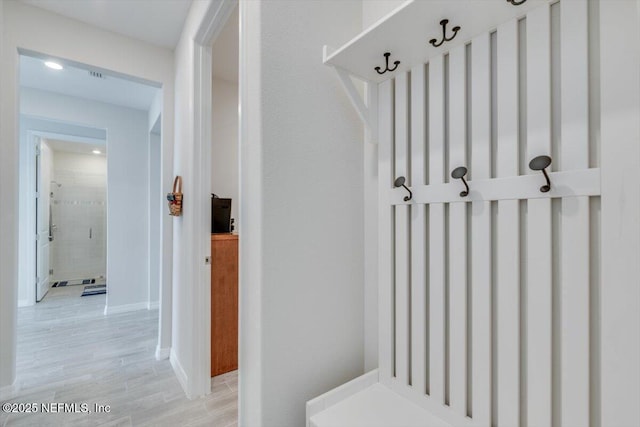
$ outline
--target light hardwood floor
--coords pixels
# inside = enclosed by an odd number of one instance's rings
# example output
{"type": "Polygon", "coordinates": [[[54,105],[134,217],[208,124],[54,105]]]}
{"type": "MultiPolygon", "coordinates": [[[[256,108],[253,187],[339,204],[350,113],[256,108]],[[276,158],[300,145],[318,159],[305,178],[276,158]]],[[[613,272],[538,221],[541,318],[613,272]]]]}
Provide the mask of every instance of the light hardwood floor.
{"type": "Polygon", "coordinates": [[[110,405],[110,413],[68,414],[8,414],[0,411],[0,426],[200,426],[237,427],[237,372],[228,373],[212,379],[212,393],[206,397],[192,400],[186,398],[168,360],[156,361],[154,355],[157,338],[158,311],[139,310],[133,312],[103,316],[105,295],[81,297],[83,285],[51,289],[42,302],[31,307],[20,308],[18,312],[18,350],[16,391],[0,397],[1,402],[46,402],[81,403],[110,405]]]}

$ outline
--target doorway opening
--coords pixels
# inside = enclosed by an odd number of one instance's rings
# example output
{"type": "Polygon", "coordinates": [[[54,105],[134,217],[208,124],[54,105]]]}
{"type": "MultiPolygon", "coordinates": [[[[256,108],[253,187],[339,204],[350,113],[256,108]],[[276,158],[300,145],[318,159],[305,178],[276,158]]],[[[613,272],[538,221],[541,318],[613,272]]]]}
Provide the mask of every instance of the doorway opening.
{"type": "MultiPolygon", "coordinates": [[[[26,392],[31,388],[56,384],[77,375],[93,376],[105,369],[131,361],[130,369],[141,373],[153,368],[171,378],[168,361],[156,362],[161,334],[170,334],[170,328],[162,327],[159,314],[163,231],[161,226],[163,209],[161,175],[162,147],[161,123],[163,99],[161,85],[90,66],[34,52],[20,51],[19,121],[20,175],[19,270],[19,303],[17,327],[17,389],[26,392]],[[113,330],[114,322],[124,325],[113,330]]],[[[130,378],[123,374],[119,388],[130,378]]],[[[170,301],[165,314],[170,319],[170,301]]],[[[177,381],[172,390],[181,390],[177,381]]]]}
{"type": "Polygon", "coordinates": [[[33,135],[36,158],[36,191],[35,195],[36,231],[36,302],[41,302],[52,288],[60,295],[79,294],[83,296],[106,294],[106,214],[107,164],[106,141],[84,142],[73,142],[63,136],[57,139],[33,135]]]}
{"type": "Polygon", "coordinates": [[[239,185],[239,97],[238,84],[239,62],[239,12],[237,4],[211,46],[212,67],[211,86],[211,179],[210,183],[211,205],[211,361],[212,392],[219,392],[226,386],[234,403],[226,408],[230,416],[237,417],[238,361],[238,285],[239,259],[238,246],[239,232],[238,223],[240,208],[239,185]]]}

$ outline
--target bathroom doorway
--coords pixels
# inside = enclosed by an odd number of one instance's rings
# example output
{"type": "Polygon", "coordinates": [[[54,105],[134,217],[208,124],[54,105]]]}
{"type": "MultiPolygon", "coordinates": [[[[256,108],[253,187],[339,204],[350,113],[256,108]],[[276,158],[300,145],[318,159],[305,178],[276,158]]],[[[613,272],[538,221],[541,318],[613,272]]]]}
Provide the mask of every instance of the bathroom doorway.
{"type": "Polygon", "coordinates": [[[40,302],[50,288],[59,288],[82,284],[81,295],[106,294],[106,212],[107,162],[105,141],[75,142],[63,137],[58,139],[35,136],[36,154],[36,270],[36,302],[40,302]]]}

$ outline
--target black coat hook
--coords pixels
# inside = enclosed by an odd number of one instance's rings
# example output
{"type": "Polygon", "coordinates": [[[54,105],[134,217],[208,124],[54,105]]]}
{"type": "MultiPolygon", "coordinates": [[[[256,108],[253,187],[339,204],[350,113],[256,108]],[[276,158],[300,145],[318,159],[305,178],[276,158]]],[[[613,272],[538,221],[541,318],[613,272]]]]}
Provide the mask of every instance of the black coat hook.
{"type": "Polygon", "coordinates": [[[461,28],[460,26],[456,26],[452,28],[453,34],[449,39],[446,35],[446,27],[449,22],[449,20],[448,19],[444,19],[440,21],[440,25],[442,26],[442,30],[443,36],[442,40],[438,43],[436,38],[430,40],[429,42],[435,47],[439,47],[440,46],[445,42],[453,40],[456,36],[458,32],[461,28]]]}
{"type": "Polygon", "coordinates": [[[377,67],[373,68],[377,71],[378,74],[383,74],[387,72],[387,71],[391,72],[395,70],[398,66],[400,63],[400,61],[394,61],[394,65],[396,65],[392,68],[389,68],[389,57],[391,54],[390,52],[386,52],[384,54],[386,66],[385,64],[385,70],[380,72],[381,68],[382,67],[377,67]]]}
{"type": "Polygon", "coordinates": [[[547,184],[540,187],[540,191],[544,193],[549,192],[551,188],[551,185],[549,177],[545,169],[550,165],[552,161],[551,157],[544,155],[536,157],[530,161],[529,165],[530,169],[537,171],[541,170],[543,173],[547,184]]]}
{"type": "Polygon", "coordinates": [[[517,6],[521,5],[527,1],[528,0],[519,0],[521,1],[515,0],[505,0],[509,3],[515,6],[517,6]]]}
{"type": "Polygon", "coordinates": [[[398,188],[399,187],[403,187],[409,192],[409,196],[405,196],[403,200],[408,201],[412,199],[412,193],[410,189],[405,185],[405,177],[401,176],[394,181],[394,187],[398,188]]]}
{"type": "Polygon", "coordinates": [[[469,192],[469,187],[464,177],[467,173],[467,168],[463,166],[461,166],[454,169],[451,174],[451,177],[455,179],[461,179],[464,185],[465,185],[466,191],[464,191],[460,192],[460,197],[464,197],[468,196],[469,192]]]}

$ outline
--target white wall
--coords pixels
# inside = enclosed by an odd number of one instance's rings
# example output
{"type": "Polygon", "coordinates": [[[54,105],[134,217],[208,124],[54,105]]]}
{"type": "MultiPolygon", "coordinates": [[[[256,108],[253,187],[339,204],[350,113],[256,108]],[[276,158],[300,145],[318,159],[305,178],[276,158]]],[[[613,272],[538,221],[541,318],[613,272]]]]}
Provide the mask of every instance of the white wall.
{"type": "Polygon", "coordinates": [[[134,304],[145,307],[148,300],[148,121],[147,112],[28,88],[21,88],[20,107],[22,114],[47,118],[65,122],[73,122],[92,127],[107,129],[108,162],[107,179],[108,192],[107,211],[108,224],[107,235],[107,274],[109,290],[105,312],[115,311],[134,304]]]}
{"type": "MultiPolygon", "coordinates": [[[[148,309],[159,307],[158,343],[156,350],[156,358],[160,360],[168,358],[170,353],[171,341],[172,307],[172,290],[171,284],[173,249],[172,244],[163,243],[162,234],[167,233],[173,225],[167,215],[166,192],[171,191],[163,185],[163,152],[168,140],[173,141],[173,135],[169,135],[168,139],[163,139],[162,128],[163,130],[162,111],[164,103],[163,93],[159,92],[149,109],[148,119],[149,137],[149,158],[150,186],[149,213],[150,217],[149,264],[149,296],[148,309]],[[155,160],[160,157],[160,164],[155,160]],[[159,165],[157,171],[154,165],[159,165]]],[[[168,120],[173,121],[173,116],[168,120]]]]}
{"type": "Polygon", "coordinates": [[[232,198],[232,204],[231,217],[236,219],[238,224],[239,198],[239,187],[238,156],[239,152],[238,133],[238,87],[236,83],[214,78],[212,84],[213,97],[212,144],[212,162],[211,173],[212,177],[211,192],[223,198],[232,198]]]}
{"type": "Polygon", "coordinates": [[[407,2],[406,0],[362,0],[362,29],[366,29],[401,5],[407,2]]]}
{"type": "Polygon", "coordinates": [[[148,111],[149,147],[148,163],[149,171],[149,277],[148,308],[157,308],[159,304],[161,283],[161,269],[163,254],[161,244],[162,222],[162,216],[166,216],[166,199],[163,193],[161,168],[162,144],[162,92],[159,90],[148,111]]]}
{"type": "Polygon", "coordinates": [[[240,425],[257,425],[282,427],[304,425],[305,401],[363,373],[364,352],[363,271],[363,137],[362,126],[332,69],[321,64],[322,45],[339,46],[361,30],[362,9],[359,1],[325,2],[243,1],[241,5],[241,69],[242,129],[249,132],[241,134],[241,305],[240,425]]]}
{"type": "Polygon", "coordinates": [[[159,269],[162,257],[160,233],[161,229],[161,216],[166,214],[167,209],[164,202],[166,199],[162,198],[161,177],[161,172],[160,168],[161,160],[161,135],[152,130],[149,134],[149,158],[148,162],[149,166],[149,275],[148,308],[157,308],[159,303],[160,289],[160,271],[159,269]]]}
{"type": "Polygon", "coordinates": [[[194,39],[200,25],[212,1],[193,2],[186,20],[180,40],[175,48],[175,130],[174,173],[183,177],[183,192],[185,196],[182,216],[173,218],[173,236],[172,341],[170,359],[179,380],[187,393],[191,394],[193,382],[197,380],[198,366],[197,343],[203,339],[194,335],[195,324],[203,319],[196,319],[194,307],[196,286],[206,286],[194,281],[197,276],[195,264],[200,254],[193,254],[192,248],[196,245],[197,239],[196,233],[203,231],[196,227],[194,208],[196,204],[194,167],[195,161],[194,132],[194,54],[195,46],[194,39]]]}
{"type": "Polygon", "coordinates": [[[601,309],[602,329],[600,334],[602,343],[601,353],[602,415],[603,425],[620,426],[640,426],[640,357],[640,289],[638,285],[640,273],[640,191],[637,184],[631,178],[640,168],[640,78],[640,1],[608,1],[600,1],[600,67],[602,111],[601,123],[602,201],[602,266],[601,309]],[[619,41],[624,33],[624,42],[619,41]]]}
{"type": "MultiPolygon", "coordinates": [[[[377,144],[365,143],[364,148],[364,218],[363,222],[364,230],[364,275],[365,279],[364,300],[364,314],[365,322],[364,351],[365,367],[366,371],[377,368],[378,364],[378,233],[378,157],[377,144]]],[[[362,30],[366,29],[404,3],[406,0],[362,0],[362,30]]]]}
{"type": "MultiPolygon", "coordinates": [[[[18,199],[17,195],[18,175],[17,165],[18,149],[17,144],[6,142],[15,140],[15,134],[10,134],[12,138],[7,140],[4,130],[11,126],[13,118],[7,117],[7,110],[12,109],[13,104],[0,101],[0,168],[0,200],[4,200],[7,204],[7,208],[0,214],[0,232],[2,236],[0,243],[0,301],[0,369],[0,391],[10,388],[15,380],[17,311],[18,291],[16,284],[18,280],[17,264],[18,260],[18,234],[16,226],[18,222],[18,199]]],[[[15,74],[7,71],[6,67],[0,67],[0,100],[6,100],[7,86],[16,83],[15,74]]],[[[6,55],[5,38],[5,2],[1,1],[0,6],[0,54],[3,59],[6,55]]]]}
{"type": "MultiPolygon", "coordinates": [[[[18,131],[17,127],[18,97],[17,89],[18,73],[18,49],[20,48],[82,63],[159,83],[163,89],[163,112],[166,118],[163,122],[162,134],[166,137],[163,141],[162,162],[163,187],[167,188],[172,179],[173,151],[173,100],[174,94],[173,55],[172,51],[110,32],[15,1],[3,2],[2,65],[0,87],[2,91],[0,107],[0,195],[5,203],[14,209],[4,209],[0,218],[0,232],[3,237],[0,242],[0,309],[2,320],[0,327],[0,387],[12,384],[15,378],[17,279],[18,181],[18,131]]],[[[165,248],[162,280],[170,285],[171,263],[169,253],[165,248]]],[[[171,222],[163,218],[163,248],[171,245],[171,222]]]]}
{"type": "MultiPolygon", "coordinates": [[[[54,150],[52,179],[62,186],[52,185],[52,219],[56,227],[52,244],[55,248],[50,259],[50,267],[54,270],[52,281],[107,277],[106,253],[107,243],[106,227],[107,159],[104,155],[74,153],[54,150]]],[[[88,152],[91,146],[87,146],[88,152]]]]}

